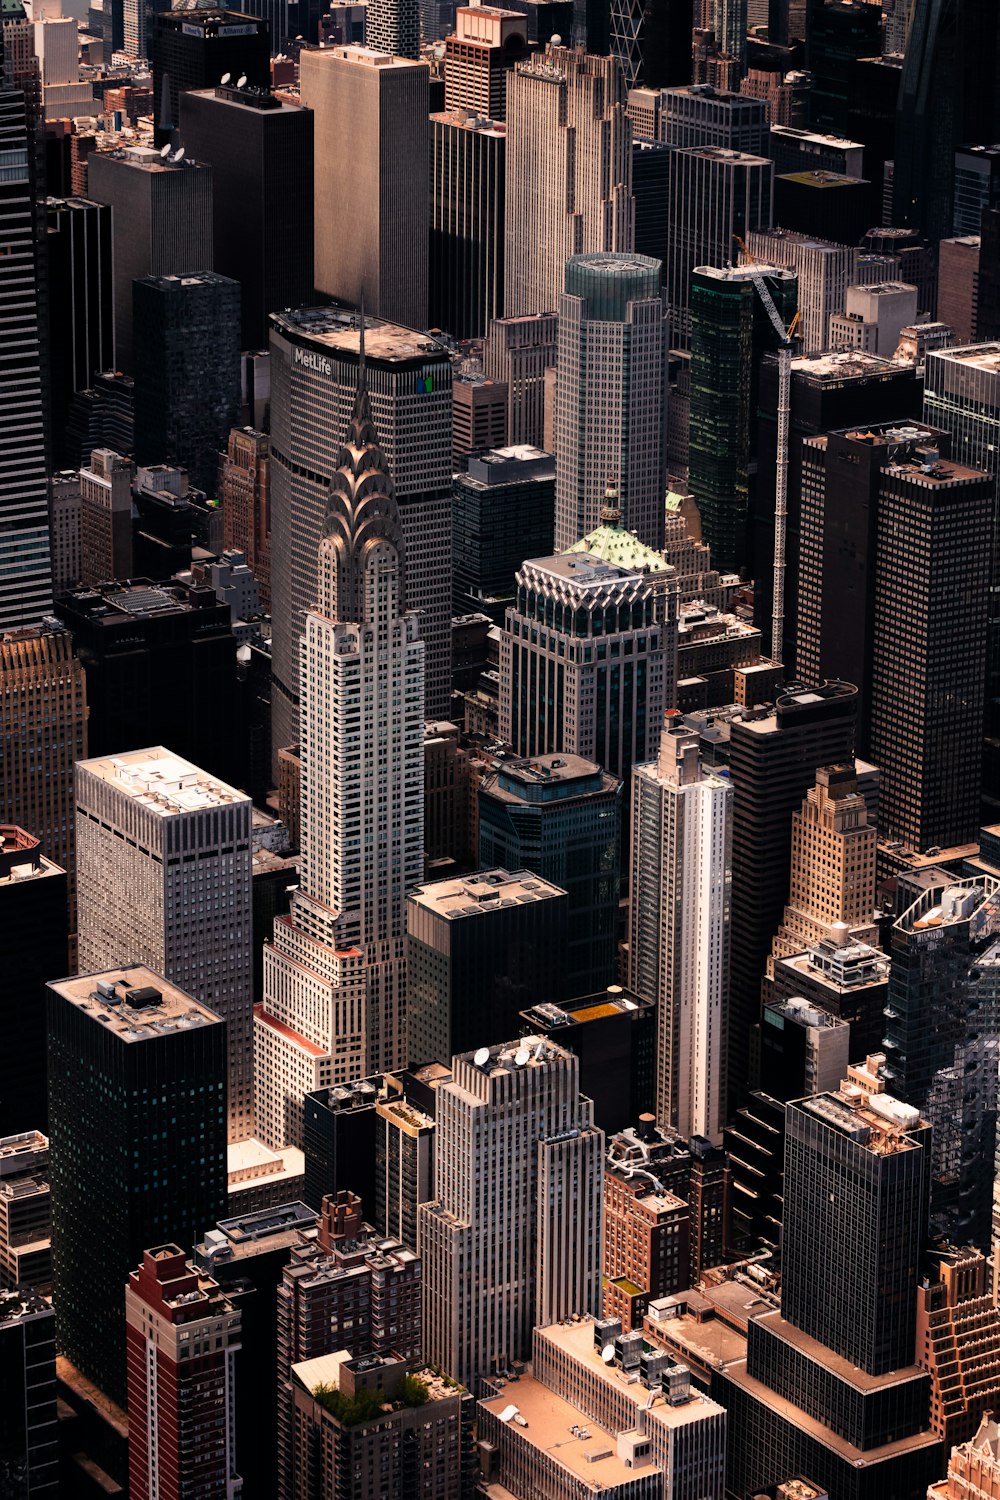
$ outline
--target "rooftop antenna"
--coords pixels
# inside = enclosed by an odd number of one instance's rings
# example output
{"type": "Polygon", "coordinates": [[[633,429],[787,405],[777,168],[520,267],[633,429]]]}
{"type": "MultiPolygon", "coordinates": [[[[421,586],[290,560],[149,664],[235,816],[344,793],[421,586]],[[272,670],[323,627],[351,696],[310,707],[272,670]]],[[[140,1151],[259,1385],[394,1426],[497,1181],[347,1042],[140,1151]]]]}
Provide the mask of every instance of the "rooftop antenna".
{"type": "Polygon", "coordinates": [[[222,75],[220,82],[222,86],[229,84],[231,77],[231,73],[228,71],[222,75]]]}
{"type": "Polygon", "coordinates": [[[241,89],[245,87],[247,83],[247,76],[244,74],[242,74],[237,81],[237,88],[241,89]]]}
{"type": "Polygon", "coordinates": [[[161,149],[160,154],[161,158],[164,159],[170,154],[172,148],[169,142],[161,149]]]}

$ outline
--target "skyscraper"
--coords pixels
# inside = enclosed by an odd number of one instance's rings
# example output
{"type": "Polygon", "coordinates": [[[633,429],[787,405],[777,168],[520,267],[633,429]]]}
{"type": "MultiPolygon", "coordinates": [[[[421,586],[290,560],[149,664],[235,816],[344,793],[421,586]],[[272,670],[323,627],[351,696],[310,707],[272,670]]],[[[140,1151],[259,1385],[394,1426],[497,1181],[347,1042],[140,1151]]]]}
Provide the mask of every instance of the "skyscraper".
{"type": "Polygon", "coordinates": [[[730,773],[733,785],[732,911],[728,1081],[731,1097],[748,1079],[750,1030],[759,1018],[761,982],[771,941],[779,926],[788,892],[791,856],[791,818],[816,779],[817,768],[853,758],[857,691],[848,683],[832,682],[817,686],[794,688],[779,696],[771,713],[732,724],[730,742],[730,773]]]}
{"type": "MultiPolygon", "coordinates": [[[[273,315],[271,339],[272,414],[271,473],[272,532],[288,539],[272,556],[274,706],[273,741],[275,751],[298,740],[299,648],[305,614],[317,599],[317,556],[330,480],[340,462],[338,437],[350,420],[358,372],[359,330],[356,316],[333,309],[305,309],[273,315]]],[[[369,322],[366,328],[366,369],[371,409],[394,488],[405,543],[407,606],[420,612],[420,633],[426,647],[426,717],[446,717],[449,708],[451,681],[450,598],[451,542],[452,366],[446,349],[427,335],[389,323],[369,322]]]]}
{"type": "Polygon", "coordinates": [[[693,269],[690,285],[691,402],[689,436],[689,486],[698,506],[704,539],[710,546],[716,567],[735,571],[747,565],[749,551],[748,526],[751,486],[757,452],[759,376],[763,352],[778,348],[779,338],[752,278],[764,277],[781,322],[787,329],[795,315],[799,286],[794,272],[761,266],[722,269],[706,264],[693,269]]]}
{"type": "Polygon", "coordinates": [[[500,625],[506,606],[513,601],[515,575],[524,556],[547,555],[552,552],[554,511],[554,465],[552,457],[526,445],[516,445],[468,458],[468,471],[455,474],[453,481],[453,609],[458,616],[475,610],[487,613],[500,625]]]}
{"type": "Polygon", "coordinates": [[[956,880],[941,869],[928,872],[917,898],[901,912],[890,933],[892,961],[886,1007],[885,1042],[885,1075],[894,1092],[924,1115],[932,1125],[931,1217],[933,1231],[956,1244],[974,1244],[986,1252],[990,1241],[992,1185],[981,1163],[994,1157],[996,1126],[996,1077],[1000,1043],[1000,985],[996,974],[1000,956],[995,914],[998,885],[990,876],[956,880]]]}
{"type": "Polygon", "coordinates": [[[73,462],[62,441],[72,394],[90,387],[95,373],[114,367],[112,232],[110,207],[82,198],[48,198],[46,202],[47,232],[51,413],[53,435],[60,458],[73,462]]]}
{"type": "Polygon", "coordinates": [[[427,323],[428,164],[429,160],[429,77],[427,64],[351,45],[301,53],[301,101],[314,112],[316,161],[323,163],[315,182],[315,282],[317,290],[356,307],[363,302],[374,317],[422,329],[427,323]]]}
{"type": "Polygon", "coordinates": [[[520,1011],[542,995],[555,1000],[581,991],[566,984],[569,901],[565,892],[527,868],[510,875],[505,869],[485,867],[477,876],[440,880],[419,886],[407,896],[407,1055],[411,1065],[470,1051],[480,1036],[509,1035],[517,1030],[520,1011]]]}
{"type": "Polygon", "coordinates": [[[136,464],[107,448],[94,448],[80,475],[80,564],[77,584],[87,586],[130,577],[133,571],[132,542],[132,488],[136,464]]]}
{"type": "Polygon", "coordinates": [[[791,815],[791,873],[789,894],[782,921],[773,943],[767,971],[773,970],[773,960],[798,954],[833,935],[835,927],[863,942],[874,942],[876,826],[869,820],[864,796],[859,792],[856,765],[849,763],[818,768],[815,786],[810,788],[800,808],[791,815]]]}
{"type": "Polygon", "coordinates": [[[226,1046],[224,1021],[143,966],[131,966],[49,984],[48,1009],[54,1291],[61,1351],[78,1371],[121,1408],[126,1394],[126,1329],[123,1306],[125,1280],[149,1243],[194,1243],[203,1226],[223,1217],[226,1192],[226,1046]]]}
{"type": "Polygon", "coordinates": [[[740,152],[759,157],[767,155],[768,137],[768,112],[765,102],[743,94],[699,84],[665,89],[662,95],[660,137],[665,143],[676,148],[694,148],[713,147],[740,152]]]}
{"type": "Polygon", "coordinates": [[[841,677],[859,684],[858,749],[883,768],[881,820],[886,838],[900,838],[920,851],[932,844],[948,846],[974,838],[982,754],[983,676],[989,559],[960,518],[968,506],[988,528],[991,514],[989,481],[969,482],[975,471],[950,464],[948,434],[924,426],[867,423],[861,428],[807,439],[802,445],[796,667],[806,677],[841,677]],[[902,651],[914,693],[940,694],[934,713],[918,708],[898,681],[889,686],[902,651]],[[956,545],[963,582],[959,601],[945,560],[956,545]],[[905,523],[910,543],[904,564],[897,554],[894,541],[905,523]],[[943,591],[940,599],[931,596],[939,578],[943,591]],[[962,675],[968,661],[977,680],[962,675]],[[949,794],[943,794],[941,776],[949,782],[949,794]]]}
{"type": "Polygon", "coordinates": [[[182,91],[207,89],[215,85],[227,71],[234,78],[244,77],[255,88],[269,87],[271,40],[266,19],[209,3],[192,10],[158,9],[153,18],[151,57],[158,143],[170,139],[170,132],[180,125],[179,98],[182,91]]]}
{"type": "Polygon", "coordinates": [[[987,657],[991,559],[982,538],[989,536],[995,515],[995,480],[981,471],[935,457],[931,455],[901,456],[882,471],[879,489],[872,641],[871,756],[882,772],[879,815],[882,838],[897,839],[918,852],[973,841],[979,826],[985,691],[983,664],[987,657]],[[899,541],[905,534],[908,544],[904,554],[899,541]],[[900,650],[907,665],[900,673],[900,650]]]}
{"type": "Polygon", "coordinates": [[[313,233],[314,165],[312,112],[282,100],[258,86],[238,88],[235,74],[232,84],[184,92],[180,99],[180,136],[189,154],[212,168],[214,215],[214,270],[240,283],[240,349],[266,349],[271,310],[299,306],[313,295],[313,233]]]}
{"type": "Polygon", "coordinates": [[[449,112],[468,110],[481,117],[503,122],[506,117],[506,90],[511,68],[527,54],[527,26],[525,18],[515,11],[484,5],[461,5],[456,8],[454,32],[445,38],[445,105],[449,112]]]}
{"type": "Polygon", "coordinates": [[[482,337],[503,308],[504,260],[505,129],[490,119],[463,108],[431,116],[429,295],[428,323],[460,339],[482,337]]]}
{"type": "MultiPolygon", "coordinates": [[[[788,445],[784,648],[781,655],[786,672],[802,678],[794,655],[797,616],[803,443],[806,438],[857,423],[902,422],[919,414],[923,390],[915,365],[897,365],[857,350],[792,359],[788,445]]],[[[777,357],[764,358],[760,374],[758,461],[752,524],[752,572],[755,579],[755,622],[766,631],[772,624],[772,579],[779,382],[777,357]]]]}
{"type": "Polygon", "coordinates": [[[745,239],[749,231],[770,227],[772,220],[773,164],[765,158],[719,147],[684,147],[674,152],[670,181],[665,293],[670,312],[672,340],[683,348],[691,346],[691,276],[697,266],[724,268],[734,263],[738,252],[735,236],[745,239]]]}
{"type": "Polygon", "coordinates": [[[500,644],[500,725],[502,737],[523,757],[567,752],[594,761],[617,778],[626,779],[632,765],[650,759],[658,740],[664,708],[673,703],[676,680],[676,596],[670,570],[661,555],[637,545],[637,552],[619,563],[578,551],[525,561],[517,576],[517,602],[508,610],[500,644]]]}
{"type": "Polygon", "coordinates": [[[87,698],[84,672],[68,630],[50,625],[0,635],[0,823],[24,826],[39,842],[42,853],[67,872],[72,886],[75,863],[75,828],[73,806],[73,764],[87,754],[87,698]]]}
{"type": "Polygon", "coordinates": [[[0,1475],[10,1482],[10,1493],[26,1500],[56,1500],[60,1492],[55,1365],[55,1318],[51,1305],[29,1288],[0,1291],[0,1390],[4,1392],[5,1416],[0,1442],[0,1475]]]}
{"type": "Polygon", "coordinates": [[[423,775],[424,653],[415,616],[406,609],[404,537],[386,456],[379,444],[369,396],[362,333],[354,412],[333,473],[318,551],[318,602],[307,616],[302,656],[300,883],[288,917],[275,920],[273,943],[265,950],[264,1001],[255,1016],[255,1078],[258,1135],[268,1144],[300,1143],[303,1095],[325,1084],[344,1083],[405,1062],[405,897],[423,874],[423,775]]]}
{"type": "MultiPolygon", "coordinates": [[[[985,745],[982,793],[991,817],[1000,809],[1000,456],[1000,341],[930,352],[925,363],[923,419],[951,435],[951,456],[961,465],[993,474],[996,486],[992,523],[993,538],[988,631],[985,720],[985,745]]],[[[987,256],[980,261],[983,271],[991,263],[987,256]]]]}
{"type": "MultiPolygon", "coordinates": [[[[545,370],[556,361],[557,313],[553,311],[530,315],[495,319],[491,324],[484,345],[484,369],[488,378],[506,384],[508,396],[507,442],[513,445],[528,444],[541,449],[544,442],[545,370]]],[[[554,310],[558,299],[557,295],[552,304],[554,310]]]]}
{"type": "Polygon", "coordinates": [[[536,1036],[496,1046],[454,1058],[454,1079],[437,1089],[437,1200],[420,1208],[419,1217],[424,1273],[424,1336],[426,1357],[465,1385],[529,1356],[532,1326],[551,1323],[576,1311],[596,1311],[600,1294],[601,1237],[604,1135],[591,1124],[591,1102],[579,1094],[579,1063],[573,1052],[536,1036]]]}
{"type": "Polygon", "coordinates": [[[630,251],[634,242],[634,201],[631,190],[631,126],[625,111],[625,89],[618,59],[594,56],[550,43],[543,52],[516,66],[507,83],[507,202],[505,272],[505,310],[508,317],[543,313],[555,308],[563,287],[563,268],[571,255],[630,251]]]}
{"type": "Polygon", "coordinates": [[[419,59],[421,35],[419,0],[371,0],[365,15],[365,43],[369,49],[389,56],[414,60],[419,59]]]}
{"type": "Polygon", "coordinates": [[[235,1442],[236,1391],[235,1368],[241,1337],[241,1313],[212,1278],[198,1271],[175,1243],[145,1249],[138,1269],[130,1272],[125,1293],[125,1309],[128,1383],[129,1496],[145,1500],[202,1486],[219,1500],[232,1500],[242,1493],[235,1442]]]}
{"type": "Polygon", "coordinates": [[[0,1136],[47,1128],[47,1101],[44,1006],[44,986],[53,971],[68,967],[68,892],[65,872],[45,857],[37,838],[18,826],[0,825],[0,943],[8,958],[0,975],[0,1136]]]}
{"type": "Polygon", "coordinates": [[[212,272],[192,269],[189,274],[148,277],[133,282],[135,454],[139,464],[174,464],[187,468],[191,484],[214,497],[217,490],[218,457],[239,412],[239,282],[212,272]]]}
{"type": "Polygon", "coordinates": [[[851,1067],[840,1089],[786,1105],[781,1309],[749,1318],[746,1358],[729,1363],[717,1386],[730,1420],[727,1486],[741,1493],[755,1490],[768,1473],[809,1473],[827,1492],[858,1500],[879,1495],[921,1493],[929,1478],[940,1472],[942,1444],[930,1427],[930,1380],[916,1362],[917,1284],[926,1226],[930,1162],[929,1127],[917,1111],[882,1092],[878,1078],[867,1068],[851,1067]]]}
{"type": "Polygon", "coordinates": [[[528,870],[566,891],[568,899],[567,933],[563,953],[563,966],[550,999],[571,998],[592,993],[612,982],[617,974],[618,911],[621,858],[622,782],[593,762],[577,754],[545,755],[529,760],[507,760],[482,779],[478,792],[479,865],[528,870]]]}
{"type": "Polygon", "coordinates": [[[613,0],[610,9],[610,51],[621,63],[626,89],[638,88],[659,89],[686,83],[691,78],[691,9],[685,0],[613,0]]]}
{"type": "MultiPolygon", "coordinates": [[[[247,749],[237,729],[241,722],[236,641],[228,605],[217,598],[209,583],[154,585],[141,581],[133,583],[108,582],[63,596],[57,607],[82,665],[89,709],[89,750],[94,756],[109,757],[163,743],[213,777],[241,785],[246,781],[247,749]]],[[[85,750],[77,750],[72,759],[84,759],[85,750]]]]}
{"type": "Polygon", "coordinates": [[[633,255],[600,253],[575,256],[565,264],[565,289],[559,303],[555,436],[556,474],[555,546],[567,549],[596,527],[609,484],[615,487],[624,525],[651,549],[663,546],[665,474],[664,425],[666,398],[666,308],[660,292],[660,261],[633,255]]]}
{"type": "Polygon", "coordinates": [[[956,149],[966,142],[989,144],[1000,137],[1000,107],[991,81],[1000,63],[1000,12],[986,0],[930,0],[925,4],[913,7],[901,80],[897,117],[892,223],[917,228],[933,246],[952,232],[956,149]]]}
{"type": "Polygon", "coordinates": [[[80,969],[89,972],[112,966],[117,954],[151,967],[226,1020],[228,1047],[228,1129],[231,1142],[252,1134],[251,1007],[251,799],[161,747],[78,763],[76,785],[80,906],[80,969]]]}
{"type": "Polygon", "coordinates": [[[38,623],[50,609],[52,597],[46,478],[45,350],[40,323],[40,248],[35,228],[34,129],[29,122],[25,93],[0,81],[0,147],[9,163],[0,183],[0,451],[0,632],[38,623]]]}
{"type": "Polygon", "coordinates": [[[220,468],[219,490],[223,513],[224,543],[227,550],[237,550],[243,554],[258,584],[262,609],[269,614],[271,601],[270,522],[270,452],[268,434],[251,428],[234,429],[230,432],[226,452],[220,468]]]}
{"type": "Polygon", "coordinates": [[[720,1146],[726,1110],[727,1021],[733,792],[730,783],[702,767],[697,734],[668,719],[661,733],[658,760],[634,768],[632,796],[632,860],[628,958],[630,987],[658,1000],[659,1020],[656,1116],[660,1124],[677,1130],[683,1137],[700,1136],[720,1146]]]}

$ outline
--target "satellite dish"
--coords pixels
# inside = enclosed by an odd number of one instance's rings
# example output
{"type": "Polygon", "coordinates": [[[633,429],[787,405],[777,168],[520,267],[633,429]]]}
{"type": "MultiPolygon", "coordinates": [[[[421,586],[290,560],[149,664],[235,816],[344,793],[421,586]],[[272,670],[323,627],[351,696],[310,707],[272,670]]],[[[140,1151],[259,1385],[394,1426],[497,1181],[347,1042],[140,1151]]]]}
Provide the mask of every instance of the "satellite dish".
{"type": "Polygon", "coordinates": [[[225,85],[229,83],[231,78],[231,74],[228,70],[227,72],[223,74],[220,81],[221,85],[225,85]]]}
{"type": "Polygon", "coordinates": [[[522,1047],[517,1050],[514,1059],[515,1066],[521,1067],[525,1066],[528,1062],[530,1058],[529,1048],[522,1047]]]}
{"type": "Polygon", "coordinates": [[[161,158],[166,158],[170,153],[172,148],[168,142],[161,150],[160,153],[161,158]]]}
{"type": "Polygon", "coordinates": [[[173,158],[174,163],[180,162],[185,156],[185,147],[180,147],[173,158]]]}
{"type": "Polygon", "coordinates": [[[247,82],[247,76],[243,73],[237,81],[237,87],[242,89],[246,86],[247,82]]]}
{"type": "Polygon", "coordinates": [[[562,39],[560,34],[552,34],[550,41],[552,47],[558,47],[562,45],[562,39]]]}
{"type": "Polygon", "coordinates": [[[601,1359],[607,1364],[613,1362],[615,1355],[614,1344],[606,1344],[601,1351],[601,1359]]]}
{"type": "Polygon", "coordinates": [[[481,1067],[485,1066],[490,1057],[490,1052],[488,1047],[481,1047],[475,1052],[474,1059],[475,1066],[481,1067]]]}

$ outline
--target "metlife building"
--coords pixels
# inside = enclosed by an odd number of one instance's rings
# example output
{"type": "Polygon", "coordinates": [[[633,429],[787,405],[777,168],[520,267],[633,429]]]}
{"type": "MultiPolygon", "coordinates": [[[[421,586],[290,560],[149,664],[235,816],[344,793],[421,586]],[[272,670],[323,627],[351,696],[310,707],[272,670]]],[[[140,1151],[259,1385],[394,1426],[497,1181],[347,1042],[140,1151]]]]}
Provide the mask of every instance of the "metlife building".
{"type": "MultiPolygon", "coordinates": [[[[299,649],[306,611],[315,604],[317,552],[331,477],[352,409],[357,381],[360,333],[357,313],[339,308],[316,307],[271,315],[271,482],[272,534],[287,539],[272,555],[273,746],[277,749],[298,741],[299,649]]],[[[450,693],[452,368],[448,350],[425,333],[367,318],[365,332],[367,380],[375,426],[394,481],[404,531],[406,607],[419,612],[421,637],[426,643],[426,717],[447,717],[450,693]]]]}

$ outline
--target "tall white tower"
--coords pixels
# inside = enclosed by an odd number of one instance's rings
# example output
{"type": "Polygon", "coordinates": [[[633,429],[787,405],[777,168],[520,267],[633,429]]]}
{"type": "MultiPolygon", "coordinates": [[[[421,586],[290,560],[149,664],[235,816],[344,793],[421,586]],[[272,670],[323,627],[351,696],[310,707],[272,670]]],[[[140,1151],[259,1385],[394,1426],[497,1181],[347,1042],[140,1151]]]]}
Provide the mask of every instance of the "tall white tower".
{"type": "Polygon", "coordinates": [[[479,1377],[531,1357],[532,1327],[550,1324],[573,1313],[595,1313],[601,1286],[604,1133],[592,1123],[593,1103],[579,1093],[579,1061],[573,1052],[537,1036],[454,1057],[452,1080],[437,1089],[436,1142],[436,1200],[418,1209],[420,1251],[423,1263],[425,1353],[451,1376],[471,1388],[479,1377]]]}
{"type": "Polygon", "coordinates": [[[301,651],[301,879],[288,916],[278,918],[264,956],[264,1001],[255,1014],[255,1096],[258,1101],[257,1132],[268,1146],[301,1145],[303,1094],[310,1090],[399,1067],[405,1060],[405,896],[423,877],[423,772],[424,652],[415,617],[404,610],[404,542],[393,485],[372,421],[366,379],[362,338],[356,403],[331,484],[318,559],[318,604],[307,616],[301,651]]]}
{"type": "Polygon", "coordinates": [[[658,1000],[657,1119],[685,1136],[698,1135],[721,1145],[725,1115],[726,1081],[725,1075],[731,869],[732,787],[729,781],[705,770],[700,763],[698,735],[668,718],[662,733],[658,760],[633,769],[631,897],[629,929],[629,986],[658,1000]]]}

